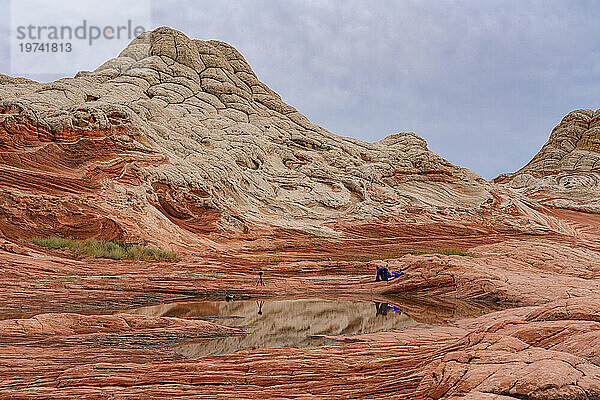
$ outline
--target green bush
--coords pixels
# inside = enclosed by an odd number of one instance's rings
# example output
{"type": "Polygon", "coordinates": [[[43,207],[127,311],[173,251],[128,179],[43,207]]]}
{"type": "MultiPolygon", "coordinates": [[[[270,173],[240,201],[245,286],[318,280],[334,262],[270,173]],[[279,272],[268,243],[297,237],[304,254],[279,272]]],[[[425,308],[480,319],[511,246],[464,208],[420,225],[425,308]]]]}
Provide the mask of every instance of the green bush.
{"type": "Polygon", "coordinates": [[[164,261],[175,262],[180,260],[176,253],[152,247],[145,246],[135,243],[128,243],[120,241],[111,241],[91,239],[81,240],[68,239],[50,236],[45,238],[37,237],[32,238],[32,242],[37,245],[48,248],[55,249],[69,250],[74,256],[82,258],[88,257],[113,259],[118,260],[124,259],[128,260],[149,261],[164,261]]]}
{"type": "Polygon", "coordinates": [[[447,248],[449,249],[439,249],[428,251],[419,252],[413,253],[411,253],[417,255],[430,254],[437,254],[450,255],[469,256],[473,256],[467,252],[457,249],[451,248],[447,248]]]}

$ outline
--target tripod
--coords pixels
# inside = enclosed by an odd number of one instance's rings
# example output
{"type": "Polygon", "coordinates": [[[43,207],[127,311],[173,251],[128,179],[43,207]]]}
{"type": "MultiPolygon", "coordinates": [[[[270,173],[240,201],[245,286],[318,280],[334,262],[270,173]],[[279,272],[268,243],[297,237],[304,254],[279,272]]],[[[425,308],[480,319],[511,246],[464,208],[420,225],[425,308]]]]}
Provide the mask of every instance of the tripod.
{"type": "Polygon", "coordinates": [[[263,274],[263,272],[259,272],[259,276],[258,281],[256,285],[257,286],[265,286],[265,285],[262,278],[263,274]]]}

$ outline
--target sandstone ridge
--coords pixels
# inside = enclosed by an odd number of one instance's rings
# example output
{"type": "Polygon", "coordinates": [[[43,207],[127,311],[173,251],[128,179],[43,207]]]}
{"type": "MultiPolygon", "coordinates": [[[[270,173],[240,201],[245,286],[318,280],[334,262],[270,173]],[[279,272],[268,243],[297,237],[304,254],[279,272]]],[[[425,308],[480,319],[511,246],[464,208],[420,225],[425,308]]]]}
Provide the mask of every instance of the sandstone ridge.
{"type": "MultiPolygon", "coordinates": [[[[150,398],[269,398],[585,399],[600,398],[600,298],[600,251],[598,206],[596,113],[589,110],[574,111],[556,128],[540,153],[523,169],[488,182],[429,151],[424,140],[411,133],[396,133],[375,144],[334,135],[309,121],[262,83],[236,49],[222,42],[192,40],[172,29],[161,28],[138,37],[118,56],[93,71],[47,84],[0,75],[0,304],[0,397],[50,398],[150,398]],[[263,316],[259,301],[287,294],[295,299],[317,296],[338,301],[341,306],[321,309],[325,325],[340,326],[343,336],[328,336],[326,345],[300,349],[267,342],[263,348],[201,358],[195,342],[217,338],[238,339],[245,332],[196,319],[194,296],[229,299],[225,305],[270,320],[268,306],[263,316]],[[35,235],[112,238],[144,241],[174,248],[182,257],[177,263],[73,258],[70,253],[36,246],[28,239],[35,235]],[[388,303],[404,314],[407,329],[348,336],[362,322],[335,311],[357,301],[364,303],[353,316],[371,311],[367,326],[392,327],[379,313],[377,303],[388,303]],[[375,267],[405,272],[391,282],[374,282],[375,267]],[[257,272],[264,273],[265,286],[257,284],[257,272]]],[[[263,332],[297,335],[286,323],[281,329],[268,322],[263,332]]],[[[289,321],[305,318],[285,307],[289,321]]],[[[258,336],[243,336],[249,343],[265,342],[258,336]]]]}
{"type": "Polygon", "coordinates": [[[321,223],[342,217],[387,215],[406,207],[469,209],[493,200],[488,183],[470,171],[453,165],[428,149],[425,141],[413,133],[397,133],[373,144],[338,136],[312,123],[259,80],[241,54],[224,42],[192,40],[171,28],[161,28],[139,35],[120,55],[91,72],[80,72],[76,76],[47,84],[1,76],[0,82],[0,183],[2,187],[0,222],[13,227],[3,234],[12,237],[27,237],[32,231],[76,236],[140,237],[168,242],[190,242],[212,233],[236,235],[273,225],[325,232],[321,223]],[[42,218],[50,229],[35,225],[42,218]],[[35,204],[36,215],[24,204],[35,204]],[[79,226],[65,231],[64,225],[79,226]]]}
{"type": "Polygon", "coordinates": [[[600,212],[600,144],[600,110],[581,109],[573,111],[564,117],[560,123],[554,128],[548,141],[529,163],[518,171],[512,174],[503,174],[493,180],[508,187],[547,206],[593,212],[600,212]]]}

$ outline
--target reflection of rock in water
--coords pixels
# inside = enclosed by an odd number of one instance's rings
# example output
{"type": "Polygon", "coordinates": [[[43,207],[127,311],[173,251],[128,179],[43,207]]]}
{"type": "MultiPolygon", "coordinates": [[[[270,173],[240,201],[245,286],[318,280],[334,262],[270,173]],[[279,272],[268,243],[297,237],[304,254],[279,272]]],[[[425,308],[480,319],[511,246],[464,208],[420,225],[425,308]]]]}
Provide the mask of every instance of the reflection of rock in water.
{"type": "Polygon", "coordinates": [[[252,334],[205,341],[179,347],[179,351],[186,356],[198,356],[230,353],[235,351],[271,347],[306,347],[332,343],[328,339],[314,336],[331,335],[348,335],[406,328],[418,324],[407,316],[390,308],[387,303],[379,303],[387,315],[379,313],[372,302],[341,301],[312,299],[297,299],[274,301],[202,302],[181,304],[170,310],[164,306],[144,308],[137,311],[148,315],[158,311],[162,315],[169,315],[173,312],[190,317],[204,317],[217,316],[221,317],[217,322],[224,325],[243,328],[252,334]]]}

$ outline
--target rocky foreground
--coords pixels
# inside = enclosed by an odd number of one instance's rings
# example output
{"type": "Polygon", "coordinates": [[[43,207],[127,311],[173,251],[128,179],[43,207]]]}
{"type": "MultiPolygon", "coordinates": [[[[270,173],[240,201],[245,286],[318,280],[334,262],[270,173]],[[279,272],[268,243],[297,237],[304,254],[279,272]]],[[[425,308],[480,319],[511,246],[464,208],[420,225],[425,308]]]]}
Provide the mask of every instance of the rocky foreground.
{"type": "Polygon", "coordinates": [[[160,347],[185,332],[198,336],[217,332],[217,327],[209,323],[178,325],[176,319],[140,322],[125,313],[111,317],[93,318],[69,314],[42,314],[32,319],[1,322],[3,344],[0,348],[4,361],[0,370],[6,378],[2,384],[2,395],[23,398],[72,398],[77,397],[100,398],[109,393],[117,398],[190,396],[196,398],[396,398],[561,398],[598,398],[600,394],[600,329],[599,299],[595,298],[579,298],[536,307],[528,307],[488,314],[478,318],[462,320],[454,327],[416,328],[358,336],[333,338],[341,343],[308,349],[273,348],[252,352],[243,351],[223,356],[186,359],[160,347]],[[136,342],[159,347],[153,350],[136,346],[136,342]]]}
{"type": "Polygon", "coordinates": [[[137,37],[119,56],[95,70],[47,84],[0,76],[0,398],[291,398],[600,399],[600,216],[598,212],[598,112],[579,110],[566,116],[541,151],[525,168],[489,182],[431,152],[422,139],[411,133],[396,134],[374,144],[335,135],[311,123],[258,79],[238,51],[221,42],[191,40],[178,31],[162,28],[137,37]],[[259,297],[284,295],[377,298],[402,295],[397,305],[419,324],[403,330],[331,338],[331,345],[303,349],[271,348],[189,359],[175,349],[183,343],[242,334],[238,330],[181,316],[155,316],[136,313],[135,308],[199,295],[259,297]],[[179,252],[182,261],[171,263],[76,259],[63,251],[42,249],[29,242],[33,235],[139,241],[179,252]],[[392,282],[373,282],[376,265],[406,273],[392,282]],[[469,255],[417,254],[442,248],[457,248],[469,255]],[[470,312],[483,304],[507,309],[475,316],[470,312]],[[255,286],[258,272],[264,272],[265,286],[255,286]],[[431,310],[444,315],[442,323],[431,317],[431,310]]]}

